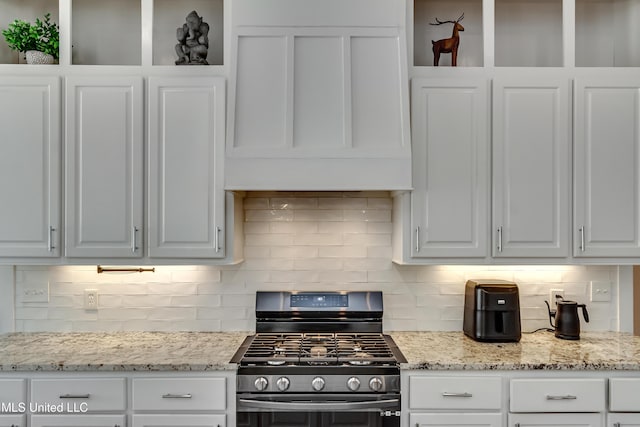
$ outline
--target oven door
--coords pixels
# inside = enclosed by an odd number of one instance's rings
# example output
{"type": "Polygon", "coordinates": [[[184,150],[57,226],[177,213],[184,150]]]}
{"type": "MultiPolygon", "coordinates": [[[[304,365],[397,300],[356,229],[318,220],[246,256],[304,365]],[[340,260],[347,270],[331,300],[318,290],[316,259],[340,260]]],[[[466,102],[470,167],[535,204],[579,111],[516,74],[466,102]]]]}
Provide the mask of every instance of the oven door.
{"type": "Polygon", "coordinates": [[[281,426],[314,427],[346,426],[361,427],[400,427],[400,394],[394,394],[278,394],[237,394],[237,427],[274,427],[281,426]]]}

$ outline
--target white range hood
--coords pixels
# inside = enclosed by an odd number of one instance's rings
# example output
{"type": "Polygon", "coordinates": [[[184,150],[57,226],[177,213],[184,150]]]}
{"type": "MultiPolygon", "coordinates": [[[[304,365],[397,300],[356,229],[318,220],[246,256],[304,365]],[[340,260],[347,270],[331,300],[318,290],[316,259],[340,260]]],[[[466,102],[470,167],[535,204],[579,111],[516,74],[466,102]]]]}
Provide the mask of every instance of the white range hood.
{"type": "Polygon", "coordinates": [[[399,190],[411,188],[411,158],[404,2],[394,0],[233,0],[232,5],[232,59],[229,89],[229,117],[225,166],[225,188],[231,190],[346,190],[399,190]]]}

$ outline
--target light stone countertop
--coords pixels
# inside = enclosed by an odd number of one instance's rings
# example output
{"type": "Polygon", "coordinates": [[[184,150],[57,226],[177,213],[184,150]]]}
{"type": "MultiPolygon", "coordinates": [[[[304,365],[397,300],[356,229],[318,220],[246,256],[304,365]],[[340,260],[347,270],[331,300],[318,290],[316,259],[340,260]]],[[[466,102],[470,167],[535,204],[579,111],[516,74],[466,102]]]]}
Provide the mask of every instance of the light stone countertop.
{"type": "Polygon", "coordinates": [[[402,364],[402,369],[446,370],[627,370],[640,371],[640,337],[625,333],[607,332],[582,332],[580,340],[574,341],[557,339],[552,332],[541,331],[531,334],[523,334],[520,343],[487,343],[477,342],[460,332],[389,332],[409,363],[402,364]]]}
{"type": "Polygon", "coordinates": [[[238,365],[228,363],[249,332],[102,332],[91,333],[78,332],[76,333],[13,333],[0,335],[0,372],[17,371],[72,371],[79,372],[112,371],[197,371],[236,370],[238,365]]]}
{"type": "MultiPolygon", "coordinates": [[[[163,371],[198,371],[237,370],[237,365],[228,362],[250,332],[106,332],[46,333],[13,333],[0,335],[0,372],[20,371],[27,372],[68,371],[72,372],[163,371]]],[[[582,333],[579,341],[559,340],[549,331],[523,335],[520,343],[479,343],[467,337],[461,332],[389,332],[408,361],[401,369],[448,370],[640,370],[640,337],[614,332],[582,333]]]]}

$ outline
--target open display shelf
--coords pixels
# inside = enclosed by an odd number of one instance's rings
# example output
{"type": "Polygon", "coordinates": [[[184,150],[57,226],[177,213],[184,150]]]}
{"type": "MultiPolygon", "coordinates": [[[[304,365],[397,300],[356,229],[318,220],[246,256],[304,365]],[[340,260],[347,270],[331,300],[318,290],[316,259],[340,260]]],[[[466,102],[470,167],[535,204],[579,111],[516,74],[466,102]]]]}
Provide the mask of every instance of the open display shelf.
{"type": "MultiPolygon", "coordinates": [[[[7,29],[8,25],[16,19],[19,19],[34,23],[36,18],[43,18],[46,13],[51,13],[51,21],[59,23],[59,9],[58,0],[0,0],[0,32],[7,29]]],[[[23,62],[18,52],[12,51],[5,42],[4,37],[0,35],[0,64],[17,64],[23,62]]]]}

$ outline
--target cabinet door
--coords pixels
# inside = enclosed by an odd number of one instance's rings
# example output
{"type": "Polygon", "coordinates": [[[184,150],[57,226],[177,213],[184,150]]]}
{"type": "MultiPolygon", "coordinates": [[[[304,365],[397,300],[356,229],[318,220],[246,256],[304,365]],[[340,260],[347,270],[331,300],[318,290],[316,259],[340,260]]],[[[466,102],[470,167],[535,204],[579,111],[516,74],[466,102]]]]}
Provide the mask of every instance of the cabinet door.
{"type": "Polygon", "coordinates": [[[60,203],[60,82],[58,77],[38,77],[3,77],[0,81],[0,128],[3,136],[0,147],[0,256],[21,257],[59,257],[60,203]]]}
{"type": "Polygon", "coordinates": [[[411,427],[431,427],[435,426],[440,427],[502,427],[502,414],[498,413],[411,413],[409,417],[411,427]]]}
{"type": "Polygon", "coordinates": [[[189,414],[183,415],[166,414],[148,415],[141,415],[135,414],[132,418],[133,427],[220,427],[226,427],[226,416],[223,414],[211,414],[193,415],[189,414]]]}
{"type": "MultiPolygon", "coordinates": [[[[607,414],[607,427],[640,427],[640,413],[611,413],[611,412],[607,414]]],[[[635,410],[640,410],[637,406],[635,410]]]]}
{"type": "Polygon", "coordinates": [[[510,413],[508,417],[508,427],[602,427],[604,423],[604,413],[560,413],[552,414],[542,413],[512,414],[510,413]]]}
{"type": "Polygon", "coordinates": [[[154,78],[149,80],[149,257],[219,258],[224,256],[224,215],[223,166],[225,127],[225,81],[221,78],[154,78]]]}
{"type": "Polygon", "coordinates": [[[31,415],[30,427],[126,427],[125,415],[31,415]]]}
{"type": "Polygon", "coordinates": [[[494,111],[494,137],[493,180],[494,191],[493,210],[493,257],[565,257],[569,255],[570,158],[570,129],[569,80],[562,78],[547,78],[539,79],[524,77],[519,79],[500,78],[495,80],[493,93],[494,111]]]}
{"type": "Polygon", "coordinates": [[[482,79],[465,81],[437,79],[413,79],[412,84],[412,129],[414,190],[412,194],[412,257],[483,257],[487,255],[487,239],[489,184],[488,114],[487,81],[482,79]]]}
{"type": "Polygon", "coordinates": [[[614,256],[640,256],[640,131],[640,79],[583,79],[576,81],[575,154],[575,176],[574,180],[575,204],[574,255],[578,257],[597,256],[601,257],[614,256]]]}
{"type": "MultiPolygon", "coordinates": [[[[26,427],[26,415],[0,415],[0,427],[26,427]]],[[[17,401],[16,404],[17,406],[17,401]]]]}
{"type": "Polygon", "coordinates": [[[72,257],[138,257],[142,255],[142,225],[143,217],[142,178],[142,128],[142,79],[138,77],[74,77],[67,77],[66,94],[66,219],[66,255],[72,257]]]}

